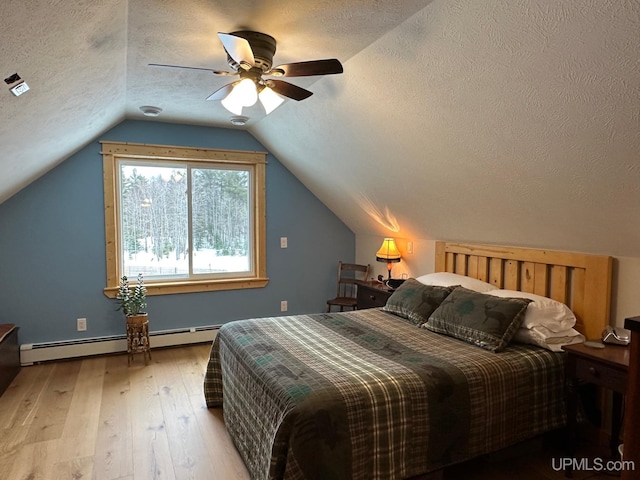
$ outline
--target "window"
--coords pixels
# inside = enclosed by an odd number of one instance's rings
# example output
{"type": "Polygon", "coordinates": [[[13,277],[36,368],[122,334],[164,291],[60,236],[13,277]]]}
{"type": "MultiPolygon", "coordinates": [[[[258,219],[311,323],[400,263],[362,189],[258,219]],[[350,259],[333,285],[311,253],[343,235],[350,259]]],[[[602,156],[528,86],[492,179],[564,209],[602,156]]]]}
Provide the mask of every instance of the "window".
{"type": "Polygon", "coordinates": [[[106,296],[115,296],[119,280],[124,275],[134,279],[139,272],[144,275],[148,295],[158,294],[263,287],[267,284],[265,253],[265,153],[247,152],[106,142],[101,142],[104,170],[107,279],[106,296]]]}

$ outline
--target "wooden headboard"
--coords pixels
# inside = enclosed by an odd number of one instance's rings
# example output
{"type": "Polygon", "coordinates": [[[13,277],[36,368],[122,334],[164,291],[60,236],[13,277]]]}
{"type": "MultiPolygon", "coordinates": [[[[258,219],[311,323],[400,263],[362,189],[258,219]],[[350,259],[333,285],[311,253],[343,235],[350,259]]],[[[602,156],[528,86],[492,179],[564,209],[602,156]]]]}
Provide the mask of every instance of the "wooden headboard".
{"type": "Polygon", "coordinates": [[[501,246],[443,242],[439,241],[436,245],[435,272],[450,272],[468,276],[488,282],[499,288],[528,292],[552,298],[568,305],[577,317],[576,329],[590,339],[599,338],[603,329],[609,324],[611,291],[612,257],[591,255],[577,253],[501,246]]]}

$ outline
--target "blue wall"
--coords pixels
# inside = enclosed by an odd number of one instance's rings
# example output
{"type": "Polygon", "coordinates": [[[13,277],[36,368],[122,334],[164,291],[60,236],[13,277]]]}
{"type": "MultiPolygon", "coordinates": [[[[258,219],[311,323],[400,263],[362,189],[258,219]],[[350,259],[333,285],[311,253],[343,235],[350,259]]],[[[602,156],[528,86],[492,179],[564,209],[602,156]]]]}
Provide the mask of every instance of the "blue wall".
{"type": "MultiPolygon", "coordinates": [[[[124,334],[124,321],[121,312],[116,312],[114,301],[104,296],[103,289],[106,285],[104,213],[102,162],[99,140],[259,151],[267,150],[246,131],[128,120],[107,132],[39,179],[0,205],[0,323],[14,323],[20,327],[20,343],[30,343],[124,334]],[[88,327],[86,332],[76,332],[76,320],[86,316],[88,327]]],[[[319,312],[326,308],[326,299],[334,295],[338,260],[355,261],[355,235],[272,155],[268,153],[266,170],[267,214],[267,274],[270,280],[266,288],[147,297],[151,331],[195,326],[214,325],[242,318],[280,315],[280,300],[288,300],[288,314],[319,312]],[[280,236],[288,236],[288,249],[280,249],[280,236]]]]}

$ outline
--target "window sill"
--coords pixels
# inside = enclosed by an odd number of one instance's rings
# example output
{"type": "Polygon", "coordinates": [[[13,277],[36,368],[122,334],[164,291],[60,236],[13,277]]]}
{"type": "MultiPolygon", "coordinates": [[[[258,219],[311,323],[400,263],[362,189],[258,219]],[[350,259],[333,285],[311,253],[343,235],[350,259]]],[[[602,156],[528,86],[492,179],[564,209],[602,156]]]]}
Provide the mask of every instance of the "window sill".
{"type": "MultiPolygon", "coordinates": [[[[269,278],[243,278],[241,279],[235,279],[191,281],[154,283],[149,283],[145,282],[147,296],[176,294],[200,292],[257,288],[263,288],[269,283],[269,278]]],[[[118,286],[113,287],[108,287],[103,290],[105,296],[112,298],[116,297],[118,290],[118,286]]]]}

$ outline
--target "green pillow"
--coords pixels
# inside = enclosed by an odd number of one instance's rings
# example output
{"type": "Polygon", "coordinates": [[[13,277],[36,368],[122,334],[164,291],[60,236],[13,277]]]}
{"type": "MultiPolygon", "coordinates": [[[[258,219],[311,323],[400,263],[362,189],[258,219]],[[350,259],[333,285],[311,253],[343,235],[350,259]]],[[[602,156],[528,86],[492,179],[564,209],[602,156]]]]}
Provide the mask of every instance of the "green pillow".
{"type": "Polygon", "coordinates": [[[432,331],[460,339],[494,352],[499,352],[506,347],[522,323],[527,307],[531,300],[522,298],[502,298],[473,291],[457,286],[451,293],[431,315],[423,327],[432,331]]]}
{"type": "Polygon", "coordinates": [[[419,326],[426,322],[430,316],[448,295],[452,292],[455,287],[446,287],[425,285],[412,278],[410,278],[403,283],[389,298],[383,310],[402,317],[419,326]]]}

